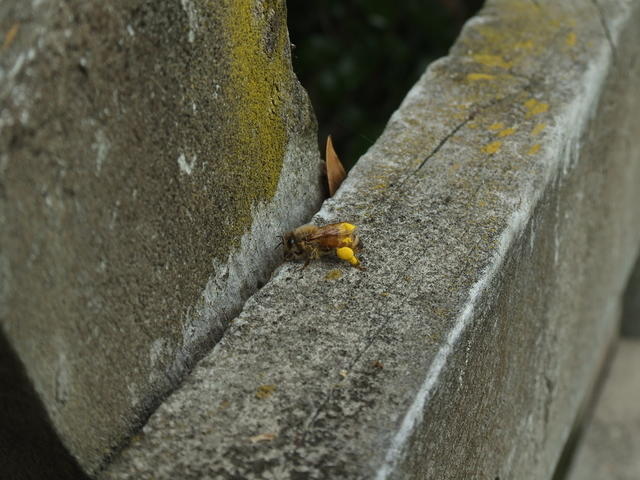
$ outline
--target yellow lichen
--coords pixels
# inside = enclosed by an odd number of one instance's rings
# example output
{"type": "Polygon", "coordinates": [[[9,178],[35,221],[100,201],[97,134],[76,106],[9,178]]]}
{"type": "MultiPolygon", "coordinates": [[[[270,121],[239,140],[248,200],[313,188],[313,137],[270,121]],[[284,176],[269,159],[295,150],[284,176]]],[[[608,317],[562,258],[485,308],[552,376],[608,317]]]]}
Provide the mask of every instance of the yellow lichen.
{"type": "Polygon", "coordinates": [[[259,399],[263,399],[267,398],[276,390],[276,386],[274,385],[261,385],[261,387],[260,385],[256,391],[255,396],[255,397],[259,399]]]}
{"type": "Polygon", "coordinates": [[[483,151],[488,154],[493,154],[499,151],[502,145],[502,141],[495,141],[491,143],[490,143],[483,147],[483,151]]]}
{"type": "Polygon", "coordinates": [[[486,80],[490,80],[495,78],[495,76],[490,74],[480,73],[469,73],[466,78],[470,81],[486,80]]]}
{"type": "MultiPolygon", "coordinates": [[[[229,197],[235,199],[239,231],[234,232],[239,238],[251,221],[251,209],[257,202],[271,199],[275,193],[279,180],[287,137],[283,110],[285,101],[279,91],[289,89],[291,79],[290,66],[285,50],[285,42],[288,41],[286,27],[271,32],[268,25],[264,25],[265,20],[256,13],[254,1],[248,0],[237,0],[232,8],[228,8],[229,16],[224,22],[229,51],[229,83],[234,93],[232,105],[232,136],[227,153],[229,176],[235,179],[236,192],[229,192],[229,197]],[[273,44],[270,52],[264,47],[268,35],[273,44]]],[[[261,8],[269,9],[269,15],[285,15],[284,6],[270,1],[261,8]]]]}
{"type": "Polygon", "coordinates": [[[497,122],[488,127],[489,129],[490,130],[495,131],[504,129],[504,124],[501,122],[497,122]]]}
{"type": "Polygon", "coordinates": [[[532,129],[531,134],[532,136],[536,136],[540,134],[546,127],[546,124],[544,123],[539,123],[532,129]]]}
{"type": "Polygon", "coordinates": [[[511,127],[513,128],[508,128],[503,130],[499,132],[498,137],[504,137],[509,136],[515,133],[516,129],[516,128],[511,127]]]}
{"type": "Polygon", "coordinates": [[[511,67],[511,63],[505,61],[502,57],[498,55],[486,54],[476,54],[472,56],[472,57],[475,62],[491,67],[498,67],[502,68],[507,69],[511,67]]]}
{"type": "Polygon", "coordinates": [[[513,45],[515,49],[520,49],[531,50],[535,47],[535,43],[530,40],[526,40],[528,41],[523,41],[517,42],[513,45]]]}
{"type": "Polygon", "coordinates": [[[527,154],[531,155],[535,154],[540,150],[541,146],[541,144],[537,143],[538,144],[534,144],[528,151],[527,154]]]}
{"type": "Polygon", "coordinates": [[[544,102],[540,102],[534,98],[531,98],[524,103],[524,105],[527,110],[527,117],[531,117],[545,112],[549,110],[549,105],[544,102]]]}
{"type": "Polygon", "coordinates": [[[336,280],[342,277],[342,273],[340,270],[336,269],[332,269],[326,274],[324,278],[329,281],[336,280]]]}
{"type": "Polygon", "coordinates": [[[472,53],[472,57],[478,62],[493,68],[512,68],[520,64],[531,64],[538,61],[538,57],[552,49],[557,49],[559,42],[564,42],[564,38],[557,35],[559,29],[568,27],[570,16],[575,14],[572,10],[563,6],[564,2],[548,2],[541,8],[534,2],[529,2],[518,0],[508,0],[501,3],[501,8],[496,11],[496,21],[489,21],[470,26],[475,35],[464,35],[462,41],[472,53]]]}
{"type": "Polygon", "coordinates": [[[565,41],[567,46],[572,47],[576,45],[577,40],[577,36],[575,32],[571,32],[566,36],[566,40],[565,41]]]}

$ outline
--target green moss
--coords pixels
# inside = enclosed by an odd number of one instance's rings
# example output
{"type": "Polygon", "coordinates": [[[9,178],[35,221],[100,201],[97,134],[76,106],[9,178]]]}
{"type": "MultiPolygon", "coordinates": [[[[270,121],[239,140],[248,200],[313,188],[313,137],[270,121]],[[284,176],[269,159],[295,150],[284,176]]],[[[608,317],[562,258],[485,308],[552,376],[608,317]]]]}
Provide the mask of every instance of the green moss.
{"type": "Polygon", "coordinates": [[[238,211],[235,235],[241,235],[251,221],[251,207],[258,201],[268,201],[276,192],[282,166],[287,135],[283,113],[283,96],[281,92],[291,84],[291,68],[285,55],[286,28],[284,3],[274,1],[265,3],[263,11],[257,11],[255,2],[251,0],[237,0],[233,9],[229,9],[225,24],[230,55],[230,65],[229,82],[236,94],[232,109],[234,114],[231,149],[228,153],[228,166],[230,176],[237,183],[229,186],[238,192],[234,197],[238,211]]]}
{"type": "Polygon", "coordinates": [[[291,126],[299,127],[291,118],[292,112],[300,111],[302,99],[295,95],[298,89],[291,67],[284,0],[218,2],[211,0],[195,0],[198,7],[198,27],[194,43],[187,48],[193,49],[186,66],[187,77],[180,101],[183,106],[182,116],[189,125],[175,146],[174,156],[198,154],[198,164],[205,168],[195,169],[191,177],[180,177],[184,195],[194,199],[205,222],[198,225],[206,254],[225,262],[230,252],[237,248],[243,235],[250,229],[253,220],[251,211],[259,204],[269,202],[276,194],[291,126]],[[182,150],[184,145],[196,145],[191,152],[182,150]]]}

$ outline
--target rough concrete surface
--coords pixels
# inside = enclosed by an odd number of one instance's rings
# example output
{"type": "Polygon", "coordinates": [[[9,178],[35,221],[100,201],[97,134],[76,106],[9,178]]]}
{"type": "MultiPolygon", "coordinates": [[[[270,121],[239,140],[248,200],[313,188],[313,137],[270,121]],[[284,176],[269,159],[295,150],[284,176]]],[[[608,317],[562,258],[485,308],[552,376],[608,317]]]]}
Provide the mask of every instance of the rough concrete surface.
{"type": "Polygon", "coordinates": [[[567,480],[637,480],[640,476],[640,401],[640,347],[640,339],[622,339],[618,344],[616,353],[596,405],[593,415],[588,424],[574,457],[572,469],[567,480]]]}
{"type": "Polygon", "coordinates": [[[636,200],[640,176],[638,62],[640,3],[620,1],[528,1],[494,0],[466,25],[450,56],[432,64],[390,120],[381,138],[357,164],[335,197],[326,201],[315,222],[349,221],[360,226],[365,272],[331,261],[316,262],[306,269],[287,263],[248,302],[210,354],[200,362],[182,386],[163,403],[129,445],[99,477],[103,479],[236,478],[307,478],[550,479],[581,402],[591,387],[618,326],[621,294],[640,244],[640,206],[636,200]]]}
{"type": "Polygon", "coordinates": [[[308,99],[292,72],[284,1],[243,0],[234,2],[195,0],[27,1],[9,0],[0,3],[0,326],[21,359],[64,443],[88,471],[96,470],[110,451],[128,437],[204,351],[210,350],[246,298],[267,280],[281,256],[273,248],[278,233],[306,221],[321,203],[321,164],[315,136],[316,126],[308,99]]]}

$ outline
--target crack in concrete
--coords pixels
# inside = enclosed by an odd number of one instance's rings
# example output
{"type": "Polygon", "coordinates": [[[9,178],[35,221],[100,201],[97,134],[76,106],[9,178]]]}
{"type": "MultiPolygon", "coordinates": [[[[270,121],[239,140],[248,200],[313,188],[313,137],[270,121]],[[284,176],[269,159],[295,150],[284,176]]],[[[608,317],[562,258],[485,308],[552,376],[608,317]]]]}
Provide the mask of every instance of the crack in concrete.
{"type": "MultiPolygon", "coordinates": [[[[301,439],[301,446],[304,446],[307,433],[312,429],[315,422],[318,417],[332,398],[334,393],[345,380],[343,379],[329,389],[323,400],[316,410],[311,416],[304,429],[301,439]]],[[[356,364],[359,362],[362,357],[375,342],[378,338],[380,333],[387,325],[386,318],[381,323],[374,331],[372,336],[365,344],[363,348],[358,351],[355,357],[351,360],[347,366],[347,372],[351,372],[356,364]]],[[[401,276],[397,275],[396,280],[401,276]]],[[[405,270],[402,275],[406,274],[405,270]]]]}
{"type": "Polygon", "coordinates": [[[477,111],[473,111],[469,116],[455,127],[450,133],[446,135],[432,151],[430,154],[425,157],[425,158],[417,168],[411,175],[414,175],[418,171],[423,168],[427,161],[433,157],[448,141],[451,138],[463,127],[475,117],[477,111]]]}
{"type": "Polygon", "coordinates": [[[449,133],[444,136],[436,146],[424,159],[417,168],[416,168],[402,180],[397,184],[397,188],[402,187],[407,180],[412,177],[420,170],[421,170],[428,160],[430,160],[434,155],[438,153],[441,148],[463,127],[474,118],[478,111],[476,110],[471,113],[468,117],[453,128],[449,133]]]}
{"type": "Polygon", "coordinates": [[[613,62],[615,66],[617,63],[617,56],[618,58],[617,50],[610,31],[603,11],[600,5],[597,0],[590,0],[593,5],[597,10],[599,19],[605,35],[612,52],[613,62]]]}

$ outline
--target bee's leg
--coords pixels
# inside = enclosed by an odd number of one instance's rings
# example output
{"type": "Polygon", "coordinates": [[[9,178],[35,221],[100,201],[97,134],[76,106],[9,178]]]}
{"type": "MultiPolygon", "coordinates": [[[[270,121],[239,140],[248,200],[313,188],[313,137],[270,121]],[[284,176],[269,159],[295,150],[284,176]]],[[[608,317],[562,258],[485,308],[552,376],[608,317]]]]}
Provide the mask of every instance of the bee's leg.
{"type": "Polygon", "coordinates": [[[309,252],[304,264],[301,270],[304,270],[309,264],[312,260],[316,260],[320,258],[321,253],[320,252],[317,248],[312,248],[309,252]]]}
{"type": "Polygon", "coordinates": [[[362,263],[359,261],[361,260],[354,255],[353,256],[353,257],[349,259],[348,260],[351,265],[355,268],[359,269],[359,270],[363,271],[367,270],[366,267],[362,266],[362,263]]]}
{"type": "Polygon", "coordinates": [[[358,251],[362,250],[363,246],[362,242],[360,238],[360,237],[354,235],[353,240],[351,245],[350,245],[354,252],[358,252],[358,251]]]}

